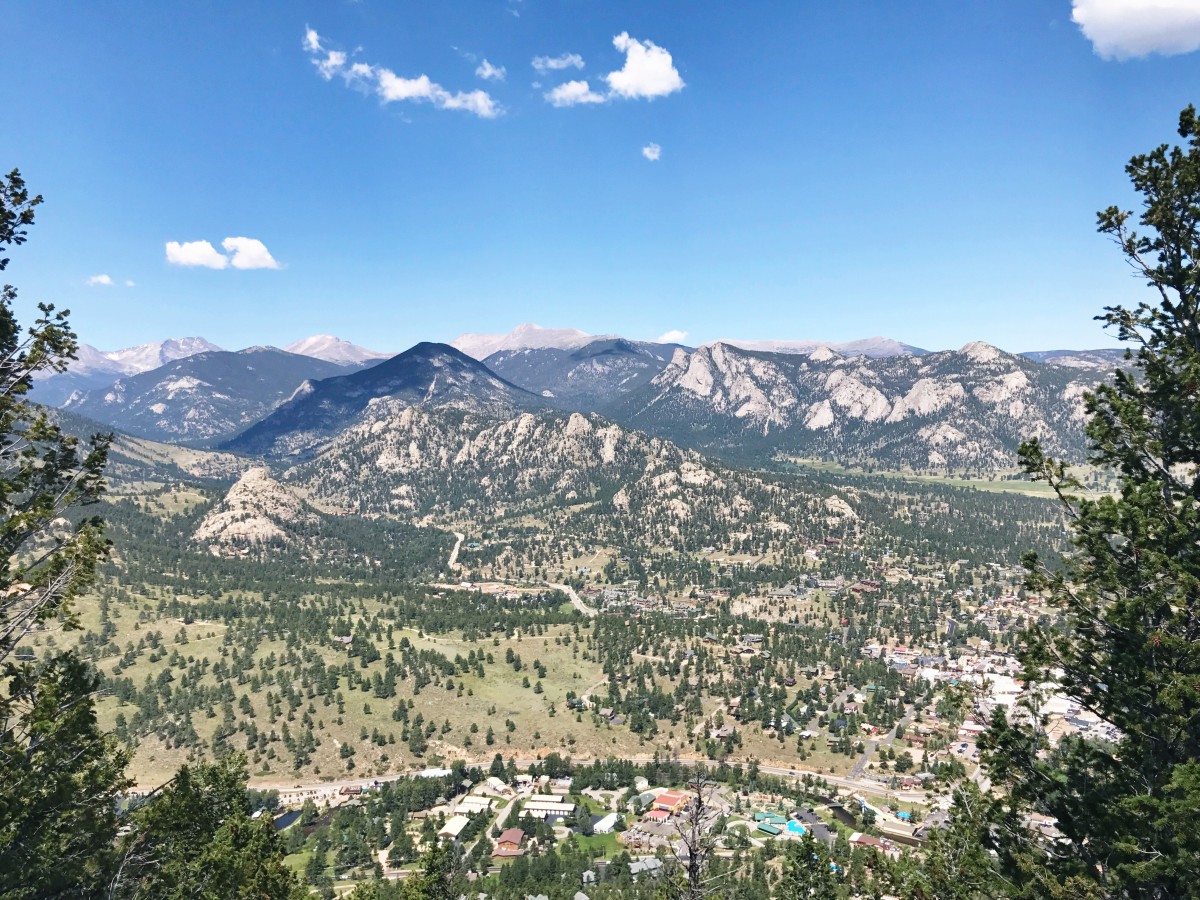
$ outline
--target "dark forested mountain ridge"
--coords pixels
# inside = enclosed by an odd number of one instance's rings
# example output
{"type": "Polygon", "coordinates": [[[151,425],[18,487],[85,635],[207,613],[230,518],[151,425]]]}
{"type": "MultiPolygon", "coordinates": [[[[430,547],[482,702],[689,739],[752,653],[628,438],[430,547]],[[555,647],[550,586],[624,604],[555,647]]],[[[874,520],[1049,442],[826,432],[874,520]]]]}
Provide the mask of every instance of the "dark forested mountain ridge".
{"type": "Polygon", "coordinates": [[[374,404],[389,400],[389,408],[413,406],[451,406],[479,412],[489,410],[505,416],[514,410],[544,407],[546,401],[492,373],[486,366],[448,345],[424,342],[371,368],[319,381],[305,381],[286,402],[260,422],[226,443],[225,448],[239,453],[268,456],[307,455],[339,434],[374,404]]]}
{"type": "Polygon", "coordinates": [[[136,436],[156,440],[202,442],[224,439],[264,416],[307,379],[327,377],[345,371],[342,366],[270,347],[253,347],[238,352],[220,351],[206,352],[170,362],[153,370],[119,379],[108,387],[73,396],[64,408],[136,436]]]}
{"type": "Polygon", "coordinates": [[[489,368],[504,378],[530,391],[555,400],[562,405],[582,409],[595,409],[609,403],[615,398],[645,385],[668,365],[679,345],[632,341],[621,338],[600,338],[578,348],[523,348],[502,350],[488,356],[484,361],[489,368]]]}

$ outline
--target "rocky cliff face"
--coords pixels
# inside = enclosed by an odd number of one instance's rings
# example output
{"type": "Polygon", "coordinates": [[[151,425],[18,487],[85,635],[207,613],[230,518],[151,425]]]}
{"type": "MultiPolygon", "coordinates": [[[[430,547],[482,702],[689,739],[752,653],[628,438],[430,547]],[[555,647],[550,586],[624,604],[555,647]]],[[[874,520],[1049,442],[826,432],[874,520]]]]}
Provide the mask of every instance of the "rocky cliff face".
{"type": "Polygon", "coordinates": [[[245,472],[221,501],[202,518],[192,535],[194,541],[208,547],[213,553],[221,555],[236,555],[271,544],[293,545],[300,539],[299,532],[317,527],[319,520],[317,513],[291,491],[272,478],[268,468],[256,467],[245,472]]]}
{"type": "Polygon", "coordinates": [[[998,468],[1014,464],[1017,444],[1026,437],[1040,436],[1053,452],[1079,456],[1084,445],[1082,396],[1095,378],[1067,369],[1044,366],[981,343],[970,343],[958,351],[882,358],[844,357],[825,347],[805,356],[757,353],[718,343],[689,353],[679,350],[667,367],[643,390],[629,396],[611,414],[625,423],[707,450],[825,456],[923,468],[998,468]]]}

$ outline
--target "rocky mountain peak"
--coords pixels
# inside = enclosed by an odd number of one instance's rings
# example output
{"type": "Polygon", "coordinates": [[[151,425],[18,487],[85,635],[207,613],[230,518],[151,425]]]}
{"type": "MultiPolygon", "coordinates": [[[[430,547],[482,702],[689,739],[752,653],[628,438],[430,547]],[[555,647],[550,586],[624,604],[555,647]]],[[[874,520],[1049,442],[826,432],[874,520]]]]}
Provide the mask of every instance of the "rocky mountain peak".
{"type": "Polygon", "coordinates": [[[290,544],[297,540],[297,529],[318,524],[318,516],[302,500],[272,477],[269,468],[258,467],[247,470],[228,492],[223,500],[206,514],[193,532],[193,540],[209,547],[211,552],[220,555],[244,554],[253,548],[276,543],[290,544]]]}
{"type": "Polygon", "coordinates": [[[329,334],[318,334],[297,341],[287,345],[284,349],[290,352],[323,360],[342,365],[353,366],[376,360],[388,358],[391,354],[374,351],[329,334]]]}

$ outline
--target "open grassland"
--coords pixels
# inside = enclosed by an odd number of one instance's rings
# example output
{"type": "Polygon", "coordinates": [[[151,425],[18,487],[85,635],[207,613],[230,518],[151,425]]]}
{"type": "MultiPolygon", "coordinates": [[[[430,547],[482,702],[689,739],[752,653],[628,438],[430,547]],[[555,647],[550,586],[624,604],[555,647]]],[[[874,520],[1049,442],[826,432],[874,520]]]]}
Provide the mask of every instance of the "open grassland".
{"type": "MultiPolygon", "coordinates": [[[[248,753],[255,781],[288,786],[301,776],[339,778],[385,774],[457,758],[488,760],[496,753],[527,760],[552,752],[579,757],[651,755],[658,747],[589,713],[569,710],[568,694],[582,695],[606,681],[602,669],[568,625],[546,627],[542,633],[497,634],[469,640],[458,634],[426,634],[417,629],[397,628],[379,648],[384,657],[365,666],[342,645],[331,643],[302,648],[317,655],[327,669],[339,671],[349,663],[364,679],[352,687],[348,676],[340,674],[335,692],[308,693],[297,709],[279,705],[280,687],[294,680],[293,664],[299,648],[285,635],[259,640],[253,648],[255,679],[218,677],[217,666],[239,650],[227,640],[229,628],[221,621],[186,621],[159,613],[160,599],[139,594],[107,602],[106,622],[116,631],[112,642],[125,653],[93,660],[104,674],[129,680],[138,687],[169,682],[178,690],[227,692],[228,701],[214,700],[189,716],[201,750],[181,748],[167,736],[145,735],[136,742],[129,772],[142,788],[158,785],[192,755],[207,755],[217,734],[236,730],[226,744],[248,753]],[[405,640],[417,651],[432,651],[447,658],[491,655],[481,678],[475,671],[439,678],[419,689],[411,677],[397,682],[395,697],[379,698],[370,691],[370,678],[383,671],[387,653],[397,653],[405,640]],[[285,728],[296,736],[308,719],[318,743],[308,765],[297,771],[279,741],[285,728]],[[402,741],[403,726],[393,715],[400,704],[408,706],[407,718],[433,727],[424,753],[414,754],[402,741]],[[267,740],[255,747],[240,727],[251,724],[267,740]],[[509,649],[523,661],[519,672],[504,660],[509,649]],[[189,671],[204,673],[182,684],[189,671]],[[544,678],[535,671],[535,662],[544,667],[544,678]]],[[[80,635],[102,628],[99,604],[80,603],[80,631],[45,631],[30,642],[36,652],[77,643],[80,635]]],[[[133,720],[139,708],[108,692],[98,700],[98,717],[105,730],[133,720]]],[[[367,599],[359,603],[359,619],[382,612],[383,603],[367,599]]]]}

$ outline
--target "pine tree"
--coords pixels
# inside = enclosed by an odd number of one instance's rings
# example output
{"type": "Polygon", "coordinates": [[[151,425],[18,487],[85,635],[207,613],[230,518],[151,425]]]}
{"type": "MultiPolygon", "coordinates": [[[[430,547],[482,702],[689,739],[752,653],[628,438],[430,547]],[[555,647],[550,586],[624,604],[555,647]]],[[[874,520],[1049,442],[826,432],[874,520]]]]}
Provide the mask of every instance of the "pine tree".
{"type": "MultiPolygon", "coordinates": [[[[15,649],[24,638],[54,619],[67,628],[74,625],[70,603],[92,582],[96,565],[107,553],[99,519],[84,517],[71,526],[64,517],[100,497],[109,439],[99,435],[86,447],[55,425],[44,411],[26,399],[34,374],[63,371],[78,347],[67,321],[68,313],[43,303],[34,325],[23,334],[12,310],[17,290],[7,283],[0,290],[0,682],[5,685],[0,701],[0,897],[52,896],[95,877],[109,854],[115,831],[116,800],[123,786],[124,755],[97,726],[92,698],[97,677],[71,652],[57,652],[40,659],[18,659],[15,649]]],[[[30,196],[18,170],[0,178],[0,254],[23,243],[42,197],[30,196]]],[[[10,259],[0,258],[0,272],[10,259]]]]}
{"type": "Polygon", "coordinates": [[[992,777],[1007,788],[1007,815],[993,831],[1010,877],[1030,896],[1200,898],[1200,832],[1194,824],[1200,801],[1200,166],[1200,119],[1190,105],[1179,117],[1184,147],[1163,145],[1130,161],[1126,170],[1143,203],[1135,232],[1133,213],[1112,207],[1099,214],[1099,230],[1115,239],[1136,274],[1149,285],[1154,298],[1133,308],[1109,307],[1099,318],[1129,345],[1127,368],[1086,398],[1091,464],[1116,475],[1119,490],[1112,496],[1090,496],[1064,463],[1047,457],[1036,439],[1021,447],[1025,471],[1053,486],[1069,519],[1074,549],[1062,571],[1052,571],[1031,557],[1029,587],[1046,593],[1063,611],[1063,627],[1035,632],[1024,654],[1027,684],[1056,680],[1057,688],[1118,731],[1113,742],[1071,735],[1050,746],[1035,699],[1030,719],[1010,722],[998,711],[988,738],[986,758],[992,777]],[[1054,817],[1062,842],[1039,838],[1023,825],[1028,809],[1054,817]]]}

